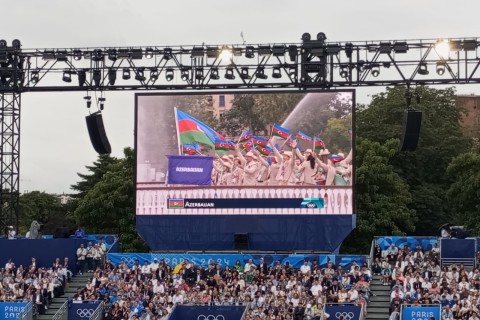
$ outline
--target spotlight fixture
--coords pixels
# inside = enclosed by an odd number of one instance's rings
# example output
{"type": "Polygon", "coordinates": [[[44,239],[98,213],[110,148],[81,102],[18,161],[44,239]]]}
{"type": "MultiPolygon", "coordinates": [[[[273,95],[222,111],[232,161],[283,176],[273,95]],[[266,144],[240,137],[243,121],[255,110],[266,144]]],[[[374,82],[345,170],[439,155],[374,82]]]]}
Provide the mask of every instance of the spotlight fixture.
{"type": "Polygon", "coordinates": [[[375,63],[371,65],[371,72],[373,77],[378,77],[380,73],[380,67],[378,63],[375,63]]]}
{"type": "Polygon", "coordinates": [[[73,51],[73,58],[76,62],[77,61],[81,60],[82,56],[82,51],[78,49],[74,50],[73,51]]]}
{"type": "Polygon", "coordinates": [[[38,83],[39,79],[39,72],[37,71],[33,71],[32,70],[31,75],[30,81],[34,84],[38,83]]]}
{"type": "Polygon", "coordinates": [[[150,68],[150,81],[154,82],[157,81],[159,75],[158,70],[157,68],[150,68]]]}
{"type": "Polygon", "coordinates": [[[296,61],[297,54],[298,48],[296,45],[290,45],[288,48],[288,52],[290,60],[291,61],[293,62],[296,61]]]}
{"type": "Polygon", "coordinates": [[[42,55],[42,59],[45,60],[51,60],[55,59],[55,52],[52,50],[45,50],[42,55]]]}
{"type": "Polygon", "coordinates": [[[291,67],[289,67],[288,74],[288,75],[292,80],[296,80],[297,76],[297,68],[293,66],[291,67]]]}
{"type": "Polygon", "coordinates": [[[189,81],[190,77],[190,68],[187,66],[182,66],[181,69],[181,80],[184,81],[189,81]]]}
{"type": "Polygon", "coordinates": [[[109,69],[108,73],[108,77],[109,83],[110,85],[114,85],[116,81],[117,73],[115,69],[109,69]]]}
{"type": "Polygon", "coordinates": [[[308,33],[304,33],[301,38],[302,41],[307,42],[305,41],[310,41],[311,39],[311,35],[308,33]]]}
{"type": "Polygon", "coordinates": [[[15,38],[12,42],[12,46],[15,50],[19,50],[21,48],[21,44],[20,40],[16,39],[15,38]]]}
{"type": "Polygon", "coordinates": [[[102,75],[101,71],[100,69],[97,69],[93,70],[92,80],[93,80],[95,86],[98,87],[101,85],[102,75]]]}
{"type": "Polygon", "coordinates": [[[271,54],[271,51],[270,46],[266,45],[261,45],[259,46],[258,47],[258,52],[259,56],[267,56],[271,54]]]}
{"type": "Polygon", "coordinates": [[[129,80],[131,77],[130,73],[130,69],[129,68],[125,68],[123,69],[122,78],[124,80],[129,80]]]}
{"type": "Polygon", "coordinates": [[[391,53],[392,49],[392,46],[390,42],[380,42],[379,49],[379,53],[383,54],[387,54],[391,53]]]}
{"type": "Polygon", "coordinates": [[[249,70],[249,68],[247,67],[242,67],[241,70],[240,74],[240,78],[245,80],[250,79],[249,70]]]}
{"type": "Polygon", "coordinates": [[[230,66],[226,68],[225,77],[226,79],[230,80],[234,80],[235,78],[234,72],[234,68],[231,66],[230,66]]]}
{"type": "Polygon", "coordinates": [[[99,108],[102,112],[104,110],[104,106],[106,99],[107,98],[101,97],[98,99],[99,103],[99,108]]]}
{"type": "Polygon", "coordinates": [[[145,53],[145,58],[148,59],[152,59],[153,57],[153,49],[151,48],[146,48],[145,53]]]}
{"type": "Polygon", "coordinates": [[[446,65],[446,63],[442,61],[438,61],[436,64],[436,73],[441,76],[445,73],[446,65]]]}
{"type": "Polygon", "coordinates": [[[216,67],[212,67],[210,71],[210,79],[214,80],[218,80],[220,79],[219,72],[218,68],[216,67]]]}
{"type": "Polygon", "coordinates": [[[165,72],[165,77],[166,81],[170,81],[169,82],[173,80],[174,78],[174,69],[172,68],[167,68],[165,72]]]}
{"type": "Polygon", "coordinates": [[[165,60],[169,60],[171,59],[173,55],[172,54],[172,48],[164,48],[163,57],[165,60]]]}
{"type": "Polygon", "coordinates": [[[62,80],[67,83],[71,83],[72,79],[71,78],[71,71],[68,69],[67,69],[63,71],[63,75],[62,80]]]}
{"type": "Polygon", "coordinates": [[[122,48],[124,49],[118,49],[117,58],[120,59],[125,59],[130,58],[130,54],[129,49],[122,48]]]}
{"type": "Polygon", "coordinates": [[[199,58],[203,57],[204,53],[204,48],[202,47],[194,47],[192,48],[191,57],[194,58],[199,58]]]}
{"type": "Polygon", "coordinates": [[[146,80],[146,77],[144,75],[144,71],[145,69],[143,68],[139,68],[136,70],[135,79],[136,80],[141,82],[146,80]]]}
{"type": "Polygon", "coordinates": [[[115,49],[109,49],[108,52],[108,59],[112,61],[115,61],[117,58],[117,50],[115,49]]]}
{"type": "Polygon", "coordinates": [[[339,73],[341,78],[347,78],[349,74],[348,67],[347,65],[341,65],[340,67],[340,71],[339,73]]]}
{"type": "Polygon", "coordinates": [[[274,45],[272,48],[272,52],[273,56],[283,56],[285,53],[285,46],[283,45],[274,45]]]}
{"type": "Polygon", "coordinates": [[[429,73],[427,65],[428,64],[424,62],[420,62],[422,63],[419,63],[418,70],[418,74],[423,75],[428,75],[429,73]]]}
{"type": "Polygon", "coordinates": [[[86,101],[86,105],[88,109],[91,107],[91,96],[85,96],[84,99],[86,101]]]}
{"type": "Polygon", "coordinates": [[[66,61],[68,60],[67,51],[65,50],[57,50],[56,55],[56,57],[55,55],[57,61],[66,61]]]}
{"type": "Polygon", "coordinates": [[[347,57],[347,58],[351,59],[353,52],[353,44],[349,42],[345,44],[345,53],[347,57]]]}
{"type": "Polygon", "coordinates": [[[262,79],[264,80],[268,78],[269,77],[265,74],[265,70],[263,66],[259,66],[256,71],[256,76],[257,78],[262,79]]]}
{"type": "Polygon", "coordinates": [[[272,77],[273,78],[278,79],[282,77],[281,71],[281,67],[279,66],[275,66],[274,68],[273,66],[272,77]]]}
{"type": "Polygon", "coordinates": [[[204,72],[203,67],[197,67],[195,70],[195,79],[198,80],[202,80],[204,75],[204,72]]]}
{"type": "Polygon", "coordinates": [[[78,69],[77,74],[79,85],[80,87],[84,86],[86,82],[86,71],[84,70],[79,70],[78,69]]]}
{"type": "Polygon", "coordinates": [[[134,59],[139,60],[143,58],[143,52],[141,48],[135,48],[131,49],[131,59],[134,59]]]}
{"type": "Polygon", "coordinates": [[[234,47],[232,50],[233,56],[241,56],[242,54],[242,49],[240,48],[234,47]]]}
{"type": "Polygon", "coordinates": [[[245,49],[245,57],[248,58],[254,58],[255,56],[254,51],[254,47],[252,46],[247,46],[245,49]]]}
{"type": "Polygon", "coordinates": [[[220,49],[217,47],[207,47],[206,52],[207,58],[217,58],[220,52],[220,49]]]}
{"type": "Polygon", "coordinates": [[[104,59],[104,55],[102,50],[100,49],[95,49],[92,54],[91,59],[94,61],[103,61],[104,59]]]}
{"type": "Polygon", "coordinates": [[[395,42],[394,41],[393,48],[394,52],[397,53],[407,53],[408,49],[408,44],[406,42],[402,41],[398,42],[399,41],[395,42]]]}

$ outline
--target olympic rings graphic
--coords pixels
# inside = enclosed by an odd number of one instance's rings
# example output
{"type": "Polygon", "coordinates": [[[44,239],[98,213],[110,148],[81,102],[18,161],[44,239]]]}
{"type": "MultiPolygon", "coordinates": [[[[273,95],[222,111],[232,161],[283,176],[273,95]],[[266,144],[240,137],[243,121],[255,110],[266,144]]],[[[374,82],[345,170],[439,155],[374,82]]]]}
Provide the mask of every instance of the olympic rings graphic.
{"type": "Polygon", "coordinates": [[[225,317],[222,315],[215,315],[217,316],[210,314],[212,315],[199,315],[197,318],[197,320],[225,320],[225,317]]]}
{"type": "Polygon", "coordinates": [[[76,314],[82,318],[89,318],[94,314],[95,310],[93,309],[77,309],[76,314]]]}
{"type": "Polygon", "coordinates": [[[354,313],[352,312],[339,312],[335,313],[335,318],[341,320],[339,319],[346,320],[352,320],[354,317],[354,313]]]}

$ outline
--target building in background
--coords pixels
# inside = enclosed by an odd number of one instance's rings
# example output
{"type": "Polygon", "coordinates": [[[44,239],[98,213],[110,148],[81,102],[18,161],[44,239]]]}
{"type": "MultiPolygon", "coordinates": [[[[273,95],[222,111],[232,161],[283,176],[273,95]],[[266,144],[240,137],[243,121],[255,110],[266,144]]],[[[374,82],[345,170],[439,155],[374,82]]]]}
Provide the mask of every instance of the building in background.
{"type": "Polygon", "coordinates": [[[223,113],[231,109],[233,105],[234,94],[221,94],[219,95],[212,95],[211,98],[211,105],[214,117],[219,120],[222,117],[223,113]]]}
{"type": "Polygon", "coordinates": [[[456,106],[467,113],[462,114],[461,123],[462,129],[465,135],[472,137],[480,137],[480,95],[457,95],[456,106]]]}

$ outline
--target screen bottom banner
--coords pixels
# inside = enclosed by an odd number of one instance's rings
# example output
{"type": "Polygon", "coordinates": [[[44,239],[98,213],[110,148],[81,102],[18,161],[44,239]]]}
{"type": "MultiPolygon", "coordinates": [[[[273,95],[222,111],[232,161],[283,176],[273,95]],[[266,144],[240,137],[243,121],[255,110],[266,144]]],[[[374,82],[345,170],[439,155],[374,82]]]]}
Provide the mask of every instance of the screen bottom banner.
{"type": "Polygon", "coordinates": [[[204,208],[223,209],[246,208],[317,208],[321,209],[324,208],[324,198],[278,198],[274,199],[262,198],[252,198],[230,199],[220,199],[212,198],[210,199],[168,199],[168,209],[195,209],[204,208]]]}

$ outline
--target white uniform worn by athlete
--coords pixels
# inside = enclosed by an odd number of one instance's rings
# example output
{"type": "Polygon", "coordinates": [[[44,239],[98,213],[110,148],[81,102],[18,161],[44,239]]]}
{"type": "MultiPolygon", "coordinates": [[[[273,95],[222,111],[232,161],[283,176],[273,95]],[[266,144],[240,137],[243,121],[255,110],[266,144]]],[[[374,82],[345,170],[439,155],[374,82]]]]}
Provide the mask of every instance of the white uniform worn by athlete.
{"type": "Polygon", "coordinates": [[[257,179],[259,167],[256,157],[252,151],[246,153],[245,158],[238,149],[237,153],[240,160],[244,167],[243,168],[243,185],[256,185],[257,183],[257,179]]]}

